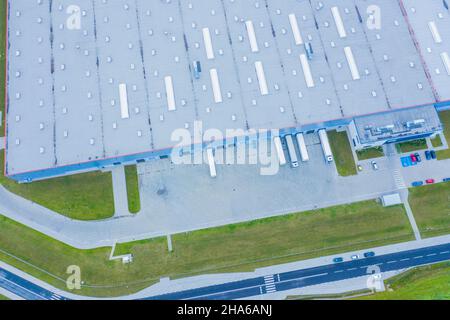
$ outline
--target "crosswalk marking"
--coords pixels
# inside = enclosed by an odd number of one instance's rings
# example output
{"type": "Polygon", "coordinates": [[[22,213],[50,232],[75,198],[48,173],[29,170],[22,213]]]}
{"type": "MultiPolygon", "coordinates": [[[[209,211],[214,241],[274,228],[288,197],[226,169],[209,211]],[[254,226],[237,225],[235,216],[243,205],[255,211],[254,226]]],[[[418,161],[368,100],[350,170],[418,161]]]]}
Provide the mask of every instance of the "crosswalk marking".
{"type": "Polygon", "coordinates": [[[394,182],[395,180],[395,185],[397,189],[406,189],[406,185],[402,175],[399,169],[395,169],[393,172],[394,182]]]}
{"type": "Polygon", "coordinates": [[[270,276],[265,276],[264,279],[266,291],[266,293],[272,293],[277,291],[276,289],[274,276],[272,275],[268,275],[270,276]]]}

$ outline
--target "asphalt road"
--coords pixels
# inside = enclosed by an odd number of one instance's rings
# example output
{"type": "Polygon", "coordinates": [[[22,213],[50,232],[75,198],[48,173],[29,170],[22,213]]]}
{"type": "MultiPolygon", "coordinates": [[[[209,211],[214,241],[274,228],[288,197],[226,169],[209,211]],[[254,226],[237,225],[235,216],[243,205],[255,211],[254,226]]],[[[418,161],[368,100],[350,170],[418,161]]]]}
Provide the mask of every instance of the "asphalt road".
{"type": "MultiPolygon", "coordinates": [[[[279,291],[283,291],[363,276],[368,274],[368,268],[377,265],[381,272],[392,271],[450,260],[450,243],[447,244],[416,249],[334,264],[270,275],[234,282],[183,291],[145,298],[149,300],[226,300],[241,299],[279,291]]],[[[66,298],[39,286],[0,267],[0,287],[5,289],[27,300],[65,300],[66,298]]]]}
{"type": "Polygon", "coordinates": [[[399,270],[406,268],[439,262],[450,260],[450,243],[447,244],[406,251],[340,263],[282,273],[269,276],[261,277],[235,282],[163,295],[149,298],[150,299],[167,299],[171,300],[186,299],[209,299],[230,300],[256,296],[277,291],[282,291],[353,278],[367,275],[368,268],[376,265],[380,268],[380,272],[385,272],[399,270]],[[273,277],[273,282],[269,280],[273,277]]]}
{"type": "Polygon", "coordinates": [[[6,290],[13,293],[18,296],[26,300],[68,300],[68,299],[50,291],[35,284],[0,267],[0,286],[6,290]]]}

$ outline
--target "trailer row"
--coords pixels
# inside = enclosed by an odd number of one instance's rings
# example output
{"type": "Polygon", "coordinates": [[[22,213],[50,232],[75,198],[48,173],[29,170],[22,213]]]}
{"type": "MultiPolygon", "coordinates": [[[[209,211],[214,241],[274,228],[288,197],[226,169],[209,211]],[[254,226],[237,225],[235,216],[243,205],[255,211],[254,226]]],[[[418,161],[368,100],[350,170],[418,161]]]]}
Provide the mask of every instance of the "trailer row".
{"type": "MultiPolygon", "coordinates": [[[[280,166],[284,166],[289,162],[293,168],[299,167],[299,162],[308,162],[310,159],[304,135],[303,133],[298,133],[294,135],[289,134],[283,137],[277,136],[273,138],[273,148],[277,156],[280,166]]],[[[318,132],[324,155],[326,161],[330,164],[333,160],[333,157],[327,133],[325,129],[323,129],[318,132]]],[[[210,170],[210,175],[214,178],[217,176],[216,163],[213,149],[209,147],[206,151],[207,159],[210,170]]]]}
{"type": "MultiPolygon", "coordinates": [[[[308,162],[310,158],[308,152],[305,140],[303,133],[298,133],[294,135],[289,134],[284,137],[287,153],[291,165],[294,169],[299,166],[299,159],[298,155],[297,150],[299,151],[300,158],[302,162],[308,162]]],[[[318,132],[326,162],[330,163],[333,161],[333,157],[327,133],[325,129],[323,129],[318,132]]],[[[287,164],[287,159],[284,151],[282,138],[278,136],[274,138],[274,144],[277,155],[279,160],[279,164],[283,166],[287,164]]]]}

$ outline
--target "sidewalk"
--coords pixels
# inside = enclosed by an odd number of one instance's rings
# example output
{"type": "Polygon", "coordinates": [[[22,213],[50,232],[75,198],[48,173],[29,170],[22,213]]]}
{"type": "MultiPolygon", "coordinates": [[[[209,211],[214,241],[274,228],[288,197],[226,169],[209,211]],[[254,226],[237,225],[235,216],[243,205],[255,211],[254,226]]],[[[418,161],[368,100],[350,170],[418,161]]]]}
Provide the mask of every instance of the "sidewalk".
{"type": "Polygon", "coordinates": [[[421,240],[421,237],[420,232],[414,217],[413,212],[411,208],[408,200],[409,196],[409,192],[408,189],[404,189],[406,190],[402,190],[400,194],[411,226],[415,236],[416,240],[421,240]]]}
{"type": "Polygon", "coordinates": [[[130,215],[128,207],[128,196],[127,191],[125,171],[123,166],[116,166],[111,170],[112,176],[113,191],[114,197],[115,217],[119,217],[126,216],[130,215]]]}

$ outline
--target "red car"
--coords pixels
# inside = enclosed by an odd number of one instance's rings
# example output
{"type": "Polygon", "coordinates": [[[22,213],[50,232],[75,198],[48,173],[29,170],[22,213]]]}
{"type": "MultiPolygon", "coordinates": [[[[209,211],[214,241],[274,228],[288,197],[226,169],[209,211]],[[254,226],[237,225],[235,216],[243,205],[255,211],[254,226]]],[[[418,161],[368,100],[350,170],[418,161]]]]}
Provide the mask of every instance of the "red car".
{"type": "Polygon", "coordinates": [[[433,179],[427,179],[426,182],[427,184],[431,184],[435,183],[435,180],[433,179]]]}
{"type": "Polygon", "coordinates": [[[413,162],[417,162],[418,159],[417,158],[415,154],[411,154],[410,157],[412,161],[413,162]]]}

